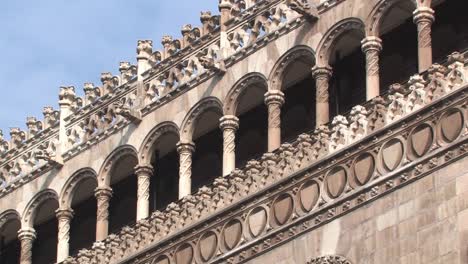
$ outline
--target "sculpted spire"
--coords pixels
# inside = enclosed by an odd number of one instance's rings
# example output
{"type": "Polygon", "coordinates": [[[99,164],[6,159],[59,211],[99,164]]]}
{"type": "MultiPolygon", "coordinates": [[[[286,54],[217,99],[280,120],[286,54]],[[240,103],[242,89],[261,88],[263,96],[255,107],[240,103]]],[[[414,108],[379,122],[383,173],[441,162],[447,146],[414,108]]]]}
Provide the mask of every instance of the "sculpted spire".
{"type": "Polygon", "coordinates": [[[219,16],[213,16],[211,12],[209,11],[202,11],[200,16],[200,20],[203,26],[202,27],[202,35],[206,35],[212,32],[219,24],[219,16]]]}

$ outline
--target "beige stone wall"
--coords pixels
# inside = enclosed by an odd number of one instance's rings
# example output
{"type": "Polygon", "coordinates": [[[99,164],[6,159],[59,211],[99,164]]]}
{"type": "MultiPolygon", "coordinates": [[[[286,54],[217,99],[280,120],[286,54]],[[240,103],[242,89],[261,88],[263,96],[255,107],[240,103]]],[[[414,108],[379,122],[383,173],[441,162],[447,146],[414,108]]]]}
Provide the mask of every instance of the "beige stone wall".
{"type": "Polygon", "coordinates": [[[468,263],[468,158],[464,158],[444,168],[408,185],[348,214],[279,247],[247,263],[303,264],[316,257],[324,255],[340,255],[345,257],[354,264],[391,263],[413,264],[420,263],[468,263]]]}

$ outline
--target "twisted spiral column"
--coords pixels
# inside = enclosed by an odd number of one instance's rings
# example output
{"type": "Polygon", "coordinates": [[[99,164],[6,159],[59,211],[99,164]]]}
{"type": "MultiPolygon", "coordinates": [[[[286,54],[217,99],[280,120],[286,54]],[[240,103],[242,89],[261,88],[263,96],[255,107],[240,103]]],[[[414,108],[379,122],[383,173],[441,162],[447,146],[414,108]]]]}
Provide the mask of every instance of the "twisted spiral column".
{"type": "Polygon", "coordinates": [[[223,175],[227,175],[231,173],[235,168],[235,136],[236,132],[239,127],[239,120],[237,117],[230,115],[225,115],[220,120],[220,128],[223,132],[223,175]]]}
{"type": "Polygon", "coordinates": [[[36,238],[36,232],[34,229],[30,228],[28,229],[23,229],[18,231],[18,238],[20,241],[21,245],[20,260],[20,264],[32,264],[32,249],[34,241],[36,238]]]}
{"type": "Polygon", "coordinates": [[[362,51],[365,53],[366,61],[366,97],[368,101],[375,97],[379,96],[380,92],[379,81],[380,76],[379,75],[379,56],[382,49],[382,42],[380,38],[371,36],[364,38],[361,42],[362,51]]]}
{"type": "Polygon", "coordinates": [[[95,196],[97,200],[97,208],[96,231],[96,241],[101,241],[105,239],[108,235],[109,215],[109,206],[110,200],[112,196],[112,189],[107,186],[103,186],[95,189],[95,196]]]}
{"type": "Polygon", "coordinates": [[[312,75],[316,82],[316,125],[317,127],[323,124],[328,123],[330,118],[329,113],[329,85],[330,79],[332,75],[332,68],[329,66],[314,66],[312,69],[312,75]]]}
{"type": "Polygon", "coordinates": [[[140,165],[135,167],[135,173],[137,177],[138,184],[137,195],[137,221],[149,217],[149,207],[150,185],[150,181],[153,174],[153,170],[152,166],[148,165],[140,165]]]}
{"type": "Polygon", "coordinates": [[[281,108],[285,101],[284,97],[284,93],[278,90],[272,90],[265,93],[265,97],[264,101],[268,108],[268,151],[271,152],[278,148],[281,143],[281,108]]]}
{"type": "Polygon", "coordinates": [[[71,222],[74,214],[72,209],[69,208],[65,209],[60,209],[56,210],[56,215],[58,222],[58,234],[57,255],[57,263],[64,261],[69,255],[70,228],[71,222]]]}
{"type": "Polygon", "coordinates": [[[179,199],[191,194],[191,184],[192,162],[192,155],[195,150],[195,145],[191,142],[179,142],[177,145],[177,150],[179,154],[180,162],[179,161],[180,166],[179,171],[179,199]]]}
{"type": "Polygon", "coordinates": [[[413,22],[417,25],[418,35],[418,61],[419,71],[422,72],[428,69],[432,64],[432,45],[431,28],[433,23],[435,19],[434,14],[434,10],[428,7],[418,7],[413,13],[413,22]]]}

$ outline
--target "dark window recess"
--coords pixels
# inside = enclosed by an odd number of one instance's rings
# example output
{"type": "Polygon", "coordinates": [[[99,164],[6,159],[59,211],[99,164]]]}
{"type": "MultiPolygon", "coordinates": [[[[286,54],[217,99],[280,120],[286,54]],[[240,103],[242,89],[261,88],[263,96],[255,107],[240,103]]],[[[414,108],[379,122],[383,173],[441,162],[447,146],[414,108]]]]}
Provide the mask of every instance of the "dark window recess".
{"type": "Polygon", "coordinates": [[[74,212],[74,216],[71,223],[70,246],[70,255],[76,255],[81,248],[90,248],[94,242],[96,238],[96,220],[97,202],[93,194],[93,196],[83,201],[78,205],[73,207],[74,212]]]}
{"type": "Polygon", "coordinates": [[[158,158],[158,153],[155,153],[156,157],[156,160],[153,164],[153,168],[155,169],[153,178],[151,179],[150,186],[152,192],[150,198],[150,208],[152,208],[152,211],[164,209],[167,205],[178,200],[178,183],[179,161],[179,157],[178,153],[175,149],[161,158],[158,158]]]}
{"type": "Polygon", "coordinates": [[[115,233],[119,231],[122,227],[135,223],[136,219],[137,190],[137,177],[134,175],[130,175],[119,182],[112,185],[113,194],[110,202],[110,206],[109,211],[110,211],[109,220],[109,233],[115,233]]]}
{"type": "Polygon", "coordinates": [[[294,140],[302,133],[309,132],[315,128],[315,95],[316,91],[315,86],[315,81],[311,76],[306,78],[294,85],[288,88],[284,91],[285,95],[285,103],[282,107],[281,114],[281,141],[286,142],[294,140]]]}
{"type": "Polygon", "coordinates": [[[49,264],[56,263],[57,258],[56,251],[57,253],[58,233],[58,223],[55,217],[54,218],[34,227],[36,232],[37,236],[33,244],[32,255],[32,263],[49,264]]]}
{"type": "Polygon", "coordinates": [[[217,127],[215,129],[200,137],[194,141],[196,149],[193,155],[192,170],[192,192],[196,192],[202,186],[211,184],[215,178],[222,175],[222,161],[223,141],[221,129],[217,127]]]}
{"type": "Polygon", "coordinates": [[[236,134],[236,168],[243,168],[249,160],[256,158],[267,152],[268,134],[268,114],[266,106],[262,103],[239,116],[239,128],[236,134]]]}
{"type": "Polygon", "coordinates": [[[18,239],[13,240],[6,243],[4,237],[0,237],[0,264],[19,264],[20,252],[20,243],[18,239]]]}

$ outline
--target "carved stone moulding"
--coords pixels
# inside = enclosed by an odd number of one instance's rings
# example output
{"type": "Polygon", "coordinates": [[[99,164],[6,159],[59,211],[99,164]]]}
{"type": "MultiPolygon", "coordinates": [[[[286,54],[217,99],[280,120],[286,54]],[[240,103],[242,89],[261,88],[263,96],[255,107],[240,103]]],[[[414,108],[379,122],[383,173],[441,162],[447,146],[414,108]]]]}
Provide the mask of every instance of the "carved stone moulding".
{"type": "Polygon", "coordinates": [[[351,264],[351,262],[349,261],[344,257],[336,255],[326,255],[328,256],[323,256],[315,258],[310,261],[307,262],[307,264],[351,264]]]}
{"type": "Polygon", "coordinates": [[[450,143],[456,140],[461,134],[465,126],[465,120],[463,117],[463,111],[458,108],[453,108],[446,112],[440,119],[438,125],[438,138],[439,142],[443,144],[446,143],[450,143]]]}

